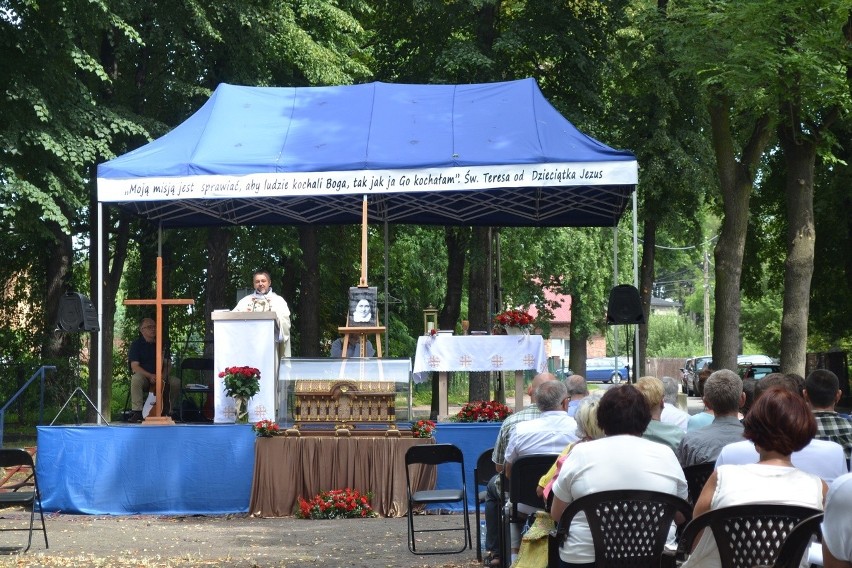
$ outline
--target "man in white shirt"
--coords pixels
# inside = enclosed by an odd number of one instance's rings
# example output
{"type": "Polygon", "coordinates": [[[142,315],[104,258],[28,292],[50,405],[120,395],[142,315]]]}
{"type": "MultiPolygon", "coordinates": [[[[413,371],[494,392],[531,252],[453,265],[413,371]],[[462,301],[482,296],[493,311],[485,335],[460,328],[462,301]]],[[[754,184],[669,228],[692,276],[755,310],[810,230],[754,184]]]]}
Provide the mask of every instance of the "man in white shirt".
{"type": "Polygon", "coordinates": [[[824,517],[822,525],[823,541],[823,560],[825,568],[852,568],[852,523],[849,522],[852,509],[852,474],[846,474],[833,482],[826,497],[824,517]]]}
{"type": "Polygon", "coordinates": [[[662,380],[664,387],[664,406],[660,418],[661,422],[673,424],[677,426],[686,432],[689,419],[689,414],[677,406],[677,399],[679,391],[679,383],[675,378],[668,376],[662,376],[662,380]]]}
{"type": "Polygon", "coordinates": [[[265,312],[270,311],[275,313],[278,326],[278,349],[279,357],[291,357],[290,331],[291,325],[289,307],[284,299],[272,291],[270,273],[264,270],[259,270],[254,272],[252,277],[254,292],[241,299],[232,311],[241,312],[265,312]]]}
{"type": "MultiPolygon", "coordinates": [[[[536,402],[541,412],[541,416],[533,420],[518,423],[511,435],[506,449],[505,462],[505,476],[510,479],[512,472],[512,463],[524,456],[538,454],[558,454],[569,444],[578,440],[576,433],[577,424],[574,418],[567,415],[568,395],[566,386],[560,380],[541,383],[536,392],[536,402]]],[[[518,552],[521,538],[519,527],[512,523],[511,528],[511,546],[513,558],[518,552]]],[[[518,511],[529,514],[536,509],[519,504],[518,511]]],[[[537,483],[537,480],[529,480],[530,483],[537,483]]]]}

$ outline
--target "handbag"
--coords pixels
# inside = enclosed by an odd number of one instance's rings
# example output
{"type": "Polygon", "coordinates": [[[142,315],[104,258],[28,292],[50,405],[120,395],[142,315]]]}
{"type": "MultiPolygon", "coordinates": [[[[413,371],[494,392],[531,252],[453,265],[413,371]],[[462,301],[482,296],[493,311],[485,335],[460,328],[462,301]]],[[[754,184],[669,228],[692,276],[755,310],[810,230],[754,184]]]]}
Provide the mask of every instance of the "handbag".
{"type": "Polygon", "coordinates": [[[548,568],[548,537],[551,531],[555,529],[555,524],[550,514],[544,511],[539,511],[534,514],[532,523],[523,535],[517,557],[510,568],[548,568]]]}

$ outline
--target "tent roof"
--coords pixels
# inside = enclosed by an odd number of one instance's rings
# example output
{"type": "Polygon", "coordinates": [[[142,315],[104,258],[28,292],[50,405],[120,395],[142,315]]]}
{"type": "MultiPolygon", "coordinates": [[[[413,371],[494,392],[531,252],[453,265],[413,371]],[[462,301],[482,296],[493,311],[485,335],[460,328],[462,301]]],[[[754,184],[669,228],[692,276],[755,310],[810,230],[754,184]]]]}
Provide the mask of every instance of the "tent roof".
{"type": "Polygon", "coordinates": [[[350,86],[287,88],[220,85],[201,109],[164,136],[98,167],[98,198],[170,227],[221,224],[251,224],[360,223],[362,200],[367,195],[371,220],[399,223],[522,226],[612,226],[619,220],[637,183],[637,164],[633,153],[613,149],[580,132],[548,103],[532,78],[510,82],[464,85],[410,85],[375,83],[350,86]]]}

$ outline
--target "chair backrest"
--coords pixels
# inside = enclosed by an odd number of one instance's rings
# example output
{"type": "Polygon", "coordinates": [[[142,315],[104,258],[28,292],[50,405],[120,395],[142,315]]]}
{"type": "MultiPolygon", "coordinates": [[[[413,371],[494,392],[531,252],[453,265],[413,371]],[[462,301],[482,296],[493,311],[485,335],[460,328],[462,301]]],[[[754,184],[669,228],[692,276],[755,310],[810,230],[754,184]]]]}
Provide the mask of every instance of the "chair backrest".
{"type": "Polygon", "coordinates": [[[757,565],[773,564],[783,543],[796,525],[805,519],[821,513],[818,509],[808,507],[770,503],[757,503],[717,508],[695,518],[684,528],[680,540],[679,550],[683,555],[690,550],[696,538],[703,529],[709,528],[714,536],[722,566],[729,568],[750,568],[757,565]]]}
{"type": "Polygon", "coordinates": [[[715,461],[688,466],[683,468],[683,472],[688,485],[688,502],[694,506],[706,482],[715,469],[715,461]]]}
{"type": "Polygon", "coordinates": [[[412,446],[406,451],[405,458],[405,462],[406,466],[413,464],[438,465],[444,463],[448,463],[452,462],[463,463],[463,454],[461,450],[453,444],[444,443],[442,444],[423,444],[412,446]]]}
{"type": "Polygon", "coordinates": [[[558,456],[557,454],[534,454],[521,457],[515,462],[511,464],[511,475],[508,480],[509,498],[512,503],[512,517],[517,517],[518,511],[518,505],[522,504],[543,509],[545,505],[543,500],[536,492],[539,480],[550,468],[555,462],[558,456]]]}
{"type": "Polygon", "coordinates": [[[659,566],[670,529],[677,513],[681,513],[688,519],[691,515],[691,507],[685,500],[667,493],[629,489],[597,492],[576,499],[565,509],[549,542],[550,559],[558,561],[558,551],[568,534],[572,519],[580,512],[584,513],[593,539],[596,565],[611,568],[626,567],[659,566]]]}
{"type": "Polygon", "coordinates": [[[492,461],[493,447],[479,454],[474,471],[474,481],[476,485],[487,485],[491,479],[497,473],[496,464],[492,461]]]}
{"type": "MultiPolygon", "coordinates": [[[[34,461],[32,455],[24,449],[20,448],[0,448],[0,468],[16,468],[25,467],[30,469],[23,480],[19,479],[15,481],[3,486],[4,490],[10,489],[16,491],[23,487],[35,485],[35,470],[34,461]]],[[[8,481],[12,474],[11,471],[4,482],[8,481]]]]}
{"type": "Polygon", "coordinates": [[[209,371],[213,371],[214,367],[214,362],[212,358],[186,358],[181,361],[181,370],[209,371]]]}
{"type": "Polygon", "coordinates": [[[772,568],[799,568],[802,559],[807,552],[813,537],[816,536],[818,541],[822,540],[821,525],[824,516],[823,513],[819,513],[803,520],[796,525],[787,536],[780,548],[778,553],[776,562],[772,566],[772,568]]]}

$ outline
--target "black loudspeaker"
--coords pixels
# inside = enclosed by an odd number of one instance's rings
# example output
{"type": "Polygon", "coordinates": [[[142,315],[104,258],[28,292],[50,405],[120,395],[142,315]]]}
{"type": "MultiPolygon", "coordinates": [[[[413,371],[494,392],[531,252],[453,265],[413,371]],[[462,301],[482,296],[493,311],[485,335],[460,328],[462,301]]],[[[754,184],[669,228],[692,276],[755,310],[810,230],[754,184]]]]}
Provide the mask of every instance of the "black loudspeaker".
{"type": "Polygon", "coordinates": [[[640,324],[646,323],[639,292],[634,286],[625,284],[614,286],[610,293],[606,321],[607,325],[640,324]]]}
{"type": "Polygon", "coordinates": [[[68,332],[94,332],[99,331],[99,325],[96,311],[91,301],[81,294],[74,292],[69,292],[61,297],[60,301],[58,319],[58,326],[61,331],[68,332]]]}

